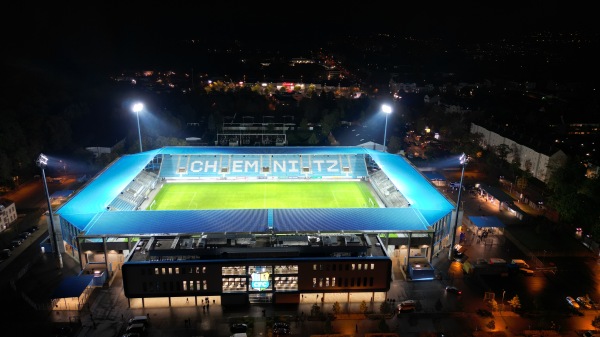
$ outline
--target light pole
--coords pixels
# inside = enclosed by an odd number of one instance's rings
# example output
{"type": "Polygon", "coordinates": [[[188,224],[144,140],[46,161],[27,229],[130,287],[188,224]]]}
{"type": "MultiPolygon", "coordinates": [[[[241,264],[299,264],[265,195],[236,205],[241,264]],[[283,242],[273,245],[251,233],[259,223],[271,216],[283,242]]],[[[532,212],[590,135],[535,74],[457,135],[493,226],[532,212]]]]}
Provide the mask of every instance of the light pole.
{"type": "Polygon", "coordinates": [[[139,139],[140,151],[140,152],[144,151],[142,149],[142,142],[140,125],[139,118],[139,112],[143,110],[144,106],[143,104],[138,102],[133,105],[132,110],[136,113],[137,119],[137,123],[139,139]]]}
{"type": "Polygon", "coordinates": [[[44,154],[40,154],[36,161],[36,165],[41,169],[44,188],[47,201],[48,213],[49,221],[50,219],[49,231],[51,242],[52,249],[57,259],[59,269],[63,268],[62,256],[58,246],[53,219],[53,213],[49,194],[47,184],[45,173],[45,168],[48,163],[48,158],[44,154]]]}
{"type": "Polygon", "coordinates": [[[465,167],[468,162],[468,157],[463,153],[459,158],[462,169],[460,182],[458,191],[458,195],[456,205],[456,212],[454,225],[450,233],[451,237],[451,244],[448,255],[449,260],[452,260],[454,253],[454,249],[456,233],[458,225],[459,211],[459,207],[461,200],[461,194],[462,190],[465,167]]]}
{"type": "Polygon", "coordinates": [[[387,130],[388,114],[389,116],[392,112],[392,107],[386,104],[383,104],[381,107],[382,110],[385,114],[385,125],[383,143],[383,151],[387,153],[386,146],[387,130]]]}

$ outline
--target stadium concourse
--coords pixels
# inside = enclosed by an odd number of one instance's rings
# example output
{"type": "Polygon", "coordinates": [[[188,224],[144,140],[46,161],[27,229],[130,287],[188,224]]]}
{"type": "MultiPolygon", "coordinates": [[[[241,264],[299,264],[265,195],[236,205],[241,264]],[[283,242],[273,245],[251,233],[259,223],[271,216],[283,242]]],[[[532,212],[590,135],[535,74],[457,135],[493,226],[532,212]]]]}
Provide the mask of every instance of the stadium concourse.
{"type": "Polygon", "coordinates": [[[389,291],[392,278],[392,263],[398,263],[405,277],[412,279],[432,279],[435,271],[431,265],[432,257],[448,245],[451,228],[455,215],[455,204],[438,191],[435,186],[404,157],[360,147],[165,147],[160,149],[124,156],[112,163],[75,194],[55,212],[61,252],[69,252],[79,263],[83,273],[94,273],[94,285],[110,283],[116,272],[122,271],[125,294],[132,303],[158,302],[168,307],[174,298],[217,299],[222,303],[300,303],[305,295],[340,296],[361,295],[377,299],[389,291]],[[367,187],[368,194],[354,206],[326,206],[318,202],[299,209],[295,204],[274,206],[266,201],[278,196],[264,196],[264,208],[238,208],[218,207],[204,208],[201,200],[188,209],[156,209],[156,197],[164,186],[180,183],[215,184],[244,183],[283,184],[305,182],[360,184],[367,187]]]}

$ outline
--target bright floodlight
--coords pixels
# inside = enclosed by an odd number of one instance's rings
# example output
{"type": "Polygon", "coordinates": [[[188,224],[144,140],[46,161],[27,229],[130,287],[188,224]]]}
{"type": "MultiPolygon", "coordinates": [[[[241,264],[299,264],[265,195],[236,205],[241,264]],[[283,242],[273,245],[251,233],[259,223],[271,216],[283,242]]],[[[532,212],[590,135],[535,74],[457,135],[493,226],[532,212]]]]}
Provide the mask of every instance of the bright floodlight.
{"type": "Polygon", "coordinates": [[[135,103],[132,108],[133,111],[137,113],[138,113],[143,110],[144,106],[143,103],[135,103]]]}
{"type": "Polygon", "coordinates": [[[391,114],[392,113],[392,109],[391,106],[387,105],[388,104],[383,104],[381,108],[383,112],[387,114],[391,114]]]}
{"type": "Polygon", "coordinates": [[[40,154],[36,162],[37,166],[41,168],[45,168],[46,167],[48,162],[48,158],[43,154],[40,154]]]}
{"type": "Polygon", "coordinates": [[[138,103],[140,102],[136,103],[132,106],[132,110],[136,113],[137,120],[138,134],[139,138],[140,152],[142,152],[142,142],[140,125],[139,120],[139,112],[143,110],[144,106],[143,103],[138,103]]]}
{"type": "Polygon", "coordinates": [[[383,143],[383,151],[386,152],[386,145],[387,129],[387,125],[388,115],[392,113],[392,107],[386,104],[381,105],[381,109],[385,114],[386,117],[385,120],[384,136],[383,143]]]}

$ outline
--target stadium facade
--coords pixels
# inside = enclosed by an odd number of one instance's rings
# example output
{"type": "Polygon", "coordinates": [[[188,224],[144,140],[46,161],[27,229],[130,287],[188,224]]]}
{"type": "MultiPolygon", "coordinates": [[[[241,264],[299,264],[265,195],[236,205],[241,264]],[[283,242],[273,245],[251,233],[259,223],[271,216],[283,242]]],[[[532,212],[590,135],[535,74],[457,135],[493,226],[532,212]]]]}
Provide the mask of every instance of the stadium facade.
{"type": "Polygon", "coordinates": [[[396,261],[409,279],[432,279],[434,272],[429,263],[434,255],[447,245],[456,207],[415,167],[402,156],[358,147],[165,147],[160,149],[124,156],[116,160],[79,190],[55,212],[55,223],[60,223],[61,251],[69,252],[79,262],[83,272],[96,271],[108,281],[115,272],[122,271],[125,296],[131,301],[165,299],[169,306],[172,298],[218,298],[221,304],[258,303],[299,303],[308,295],[322,294],[321,300],[330,295],[379,299],[389,290],[396,261]],[[219,182],[253,182],[319,181],[325,184],[332,181],[360,181],[366,183],[378,201],[378,207],[336,208],[287,208],[265,209],[152,210],[155,196],[165,184],[219,182]]]}

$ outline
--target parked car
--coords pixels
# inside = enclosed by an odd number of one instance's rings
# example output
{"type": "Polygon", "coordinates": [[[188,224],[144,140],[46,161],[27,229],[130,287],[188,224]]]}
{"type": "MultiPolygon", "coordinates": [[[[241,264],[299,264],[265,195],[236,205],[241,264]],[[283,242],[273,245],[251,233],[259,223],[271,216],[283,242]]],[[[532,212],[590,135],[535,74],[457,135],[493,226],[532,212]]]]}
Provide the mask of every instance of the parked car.
{"type": "Polygon", "coordinates": [[[31,234],[32,234],[38,230],[40,228],[36,225],[35,225],[31,227],[26,230],[28,232],[31,234]]]}
{"type": "Polygon", "coordinates": [[[24,241],[25,240],[32,234],[26,231],[23,232],[21,232],[17,237],[22,240],[24,241]]]}
{"type": "Polygon", "coordinates": [[[581,296],[576,298],[576,302],[581,306],[587,309],[592,309],[592,307],[591,303],[589,303],[585,297],[584,297],[581,296]]]}
{"type": "Polygon", "coordinates": [[[243,333],[247,332],[247,325],[243,323],[235,323],[231,325],[230,328],[231,333],[243,333]]]}
{"type": "Polygon", "coordinates": [[[445,289],[447,293],[451,293],[459,295],[463,294],[462,293],[462,291],[456,287],[454,286],[446,286],[445,289]]]}
{"type": "Polygon", "coordinates": [[[580,306],[572,297],[568,296],[567,295],[566,300],[570,306],[574,309],[579,309],[580,307],[580,306]]]}
{"type": "Polygon", "coordinates": [[[23,242],[21,239],[15,239],[11,241],[10,245],[10,249],[14,249],[20,246],[23,242]]]}
{"type": "Polygon", "coordinates": [[[288,323],[282,322],[277,322],[273,324],[273,335],[276,336],[287,335],[291,334],[290,326],[288,323]]]}
{"type": "Polygon", "coordinates": [[[528,276],[533,276],[535,272],[533,270],[526,268],[519,268],[519,272],[520,272],[525,275],[528,276]]]}
{"type": "Polygon", "coordinates": [[[397,309],[398,313],[407,312],[412,312],[416,310],[416,301],[412,300],[406,300],[401,302],[397,305],[397,309]]]}

